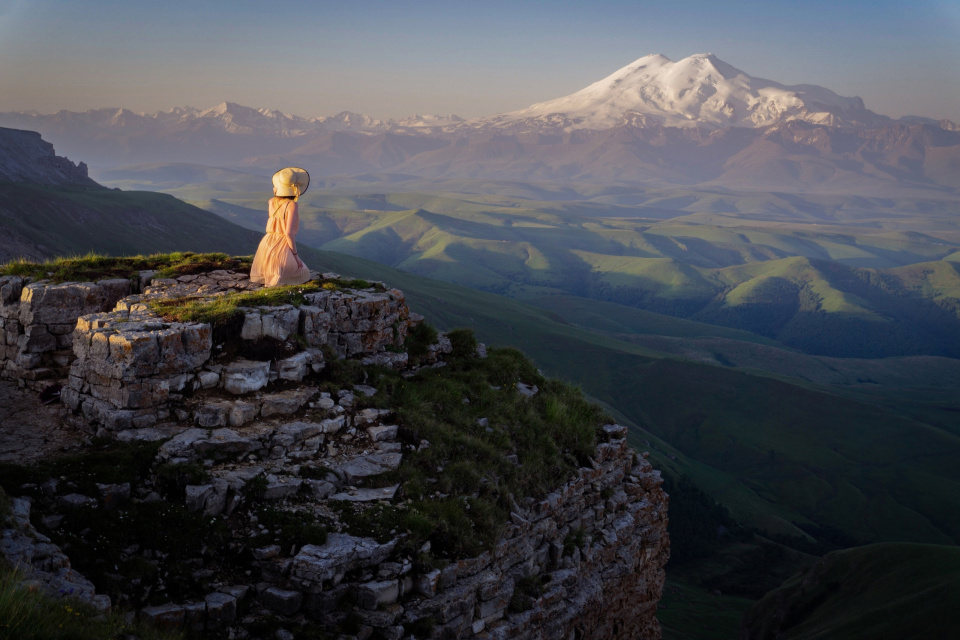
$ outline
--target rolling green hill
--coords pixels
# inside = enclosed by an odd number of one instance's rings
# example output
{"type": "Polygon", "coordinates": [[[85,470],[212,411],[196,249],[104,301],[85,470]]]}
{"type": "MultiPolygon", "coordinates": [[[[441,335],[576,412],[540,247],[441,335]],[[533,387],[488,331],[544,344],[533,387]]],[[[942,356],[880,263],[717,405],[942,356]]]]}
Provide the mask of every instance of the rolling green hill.
{"type": "Polygon", "coordinates": [[[177,251],[220,251],[232,254],[251,254],[256,250],[259,234],[224,222],[217,216],[164,194],[148,192],[126,192],[86,187],[29,185],[0,182],[0,227],[4,232],[0,242],[0,260],[5,261],[22,256],[38,258],[80,254],[96,251],[113,255],[177,251]]]}
{"type": "MultiPolygon", "coordinates": [[[[717,191],[490,182],[401,180],[388,184],[356,177],[317,185],[301,201],[301,243],[366,258],[425,276],[530,301],[553,295],[578,296],[756,333],[811,354],[864,358],[928,354],[960,358],[960,271],[952,257],[960,253],[960,228],[955,214],[960,205],[956,200],[904,199],[740,193],[717,191]],[[370,190],[383,187],[396,189],[388,194],[370,190]]],[[[254,230],[262,228],[264,190],[254,175],[208,170],[209,176],[192,167],[134,167],[113,177],[130,181],[136,177],[254,230]]]]}
{"type": "MultiPolygon", "coordinates": [[[[412,307],[441,329],[469,326],[488,344],[520,346],[548,374],[577,384],[631,428],[631,443],[650,452],[654,462],[675,484],[675,510],[689,504],[687,517],[676,511],[675,549],[707,544],[710,567],[685,570],[687,580],[708,575],[716,584],[745,585],[761,567],[776,576],[806,561],[808,551],[838,543],[892,541],[956,544],[960,538],[960,472],[952,462],[960,452],[955,360],[924,358],[873,360],[868,366],[847,360],[811,357],[755,332],[666,316],[615,303],[568,295],[549,275],[562,250],[554,248],[538,253],[530,242],[522,254],[508,238],[502,242],[516,272],[546,272],[546,280],[532,284],[507,282],[506,290],[537,305],[420,276],[352,255],[300,247],[304,259],[312,268],[386,282],[404,290],[412,307]],[[708,521],[714,500],[728,509],[731,520],[765,534],[767,541],[745,534],[714,549],[709,532],[689,532],[681,522],[708,521]],[[704,496],[679,489],[687,481],[704,496]]],[[[15,204],[34,197],[46,217],[13,216],[0,224],[33,238],[48,238],[50,252],[144,253],[175,248],[252,253],[259,235],[164,196],[106,191],[58,191],[23,187],[9,198],[15,204]]],[[[866,316],[865,322],[884,323],[890,301],[922,299],[946,312],[953,295],[955,261],[875,271],[793,257],[712,268],[687,265],[656,255],[653,268],[642,272],[667,292],[683,291],[689,282],[726,291],[732,308],[769,303],[771,290],[817,294],[828,313],[866,316]]],[[[463,270],[457,259],[469,245],[457,239],[468,231],[494,246],[500,233],[548,233],[558,224],[556,214],[522,215],[519,224],[491,224],[489,213],[474,213],[470,219],[404,209],[317,215],[317,224],[350,223],[368,244],[380,233],[384,248],[398,246],[391,233],[416,241],[436,236],[434,262],[463,270]]],[[[492,259],[473,277],[502,278],[503,263],[492,259]]],[[[578,231],[561,229],[568,241],[617,243],[618,237],[577,239],[578,231]]],[[[568,268],[564,277],[577,286],[578,268],[568,268]]],[[[302,238],[316,230],[307,215],[302,238]]],[[[626,269],[616,277],[632,277],[626,269]]]]}
{"type": "MultiPolygon", "coordinates": [[[[405,290],[413,306],[440,327],[471,326],[486,342],[521,346],[547,372],[577,383],[634,426],[635,442],[649,441],[661,463],[673,473],[688,476],[744,522],[775,533],[805,536],[799,525],[814,532],[817,526],[833,526],[864,542],[883,540],[950,541],[960,537],[960,517],[951,505],[957,505],[957,474],[942,458],[957,448],[949,430],[926,424],[924,417],[913,417],[826,389],[799,385],[782,370],[772,372],[784,379],[673,359],[617,333],[637,333],[646,324],[648,334],[732,340],[766,346],[781,354],[778,344],[748,333],[691,322],[671,324],[670,318],[607,304],[591,311],[587,300],[547,310],[498,296],[432,280],[339,253],[302,251],[311,267],[386,281],[405,290]],[[607,318],[606,333],[584,329],[600,315],[607,318]]],[[[59,200],[90,211],[82,224],[70,215],[59,219],[57,206],[46,207],[51,251],[153,252],[166,248],[163,244],[251,253],[258,236],[162,195],[82,190],[53,193],[59,200]]],[[[433,222],[436,214],[381,213],[406,218],[415,226],[433,222]]],[[[804,271],[806,260],[773,261],[787,273],[804,271]]],[[[45,190],[18,186],[34,197],[50,197],[45,190]]],[[[950,271],[932,271],[949,284],[950,271]]],[[[477,222],[455,220],[460,228],[477,222]]],[[[749,273],[757,264],[737,267],[749,273]]],[[[749,365],[762,371],[762,359],[749,365]]],[[[479,225],[485,233],[498,227],[479,225]]],[[[388,228],[404,228],[395,221],[388,228]]],[[[10,225],[27,223],[15,218],[10,225]]]]}
{"type": "Polygon", "coordinates": [[[411,305],[440,327],[471,326],[485,342],[520,346],[548,373],[576,383],[634,425],[635,442],[649,441],[659,465],[677,476],[688,476],[742,521],[774,533],[804,537],[822,527],[835,527],[860,541],[899,540],[954,542],[960,539],[960,472],[949,461],[960,452],[960,435],[823,388],[813,388],[761,375],[669,358],[625,341],[589,332],[567,323],[559,312],[536,309],[513,300],[422,278],[343,254],[320,252],[317,258],[324,267],[362,277],[383,279],[405,291],[411,305]]]}
{"type": "Polygon", "coordinates": [[[881,640],[946,640],[956,638],[960,623],[960,548],[947,546],[904,544],[878,544],[835,552],[824,557],[811,568],[768,594],[744,615],[740,636],[741,640],[881,640]]]}

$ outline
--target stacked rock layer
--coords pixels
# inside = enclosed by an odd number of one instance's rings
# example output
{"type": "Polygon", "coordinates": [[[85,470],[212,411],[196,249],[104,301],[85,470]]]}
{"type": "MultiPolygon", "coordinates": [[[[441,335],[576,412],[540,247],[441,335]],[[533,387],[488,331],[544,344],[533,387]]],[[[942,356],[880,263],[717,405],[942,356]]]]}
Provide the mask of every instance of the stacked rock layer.
{"type": "MultiPolygon", "coordinates": [[[[407,309],[402,292],[394,289],[325,290],[304,294],[304,304],[248,307],[227,334],[204,323],[168,322],[151,311],[149,302],[158,298],[216,296],[255,288],[241,273],[217,272],[173,280],[48,284],[0,278],[0,318],[4,324],[4,374],[27,383],[68,378],[61,396],[72,424],[126,441],[161,440],[158,463],[202,463],[210,472],[207,484],[186,487],[187,508],[210,517],[229,516],[241,501],[245,485],[257,477],[264,480],[263,499],[284,503],[288,498],[322,516],[331,501],[396,503],[398,487],[357,488],[366,478],[399,468],[406,451],[397,438],[397,417],[385,410],[353,408],[354,395],[377,392],[361,385],[331,394],[309,384],[308,376],[323,369],[331,358],[354,358],[364,363],[405,368],[408,355],[398,348],[419,317],[407,309]],[[281,358],[250,357],[264,343],[289,345],[281,358]],[[302,466],[321,465],[328,475],[302,477],[302,466]]],[[[655,614],[668,557],[667,504],[659,473],[626,445],[626,428],[609,424],[589,464],[544,499],[516,502],[500,540],[491,551],[435,568],[418,566],[400,552],[403,532],[388,542],[332,532],[325,543],[288,551],[267,547],[253,552],[259,583],[224,586],[201,602],[173,603],[142,610],[141,615],[162,625],[218,629],[235,623],[239,605],[251,599],[280,616],[311,620],[332,629],[341,625],[348,611],[373,637],[519,639],[661,637],[655,614]]],[[[442,335],[426,360],[439,366],[451,343],[442,335]]],[[[538,391],[523,387],[526,397],[538,391]]]]}

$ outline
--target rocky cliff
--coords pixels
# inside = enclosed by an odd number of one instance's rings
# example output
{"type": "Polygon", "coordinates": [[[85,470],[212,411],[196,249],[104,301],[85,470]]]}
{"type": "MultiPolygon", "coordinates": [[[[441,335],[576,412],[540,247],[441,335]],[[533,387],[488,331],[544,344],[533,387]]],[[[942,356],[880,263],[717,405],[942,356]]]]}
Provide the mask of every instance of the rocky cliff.
{"type": "Polygon", "coordinates": [[[0,128],[0,180],[5,181],[52,185],[69,185],[100,186],[89,178],[86,163],[75,164],[66,158],[56,155],[52,144],[43,140],[38,132],[4,128],[0,128]]]}
{"type": "MultiPolygon", "coordinates": [[[[517,351],[485,349],[465,333],[436,334],[406,307],[402,291],[327,274],[279,296],[250,283],[242,272],[219,271],[162,278],[149,273],[88,283],[49,283],[11,275],[0,280],[6,377],[52,392],[61,384],[64,420],[99,439],[101,471],[83,461],[76,476],[69,462],[21,472],[30,481],[5,487],[32,500],[16,502],[19,515],[6,539],[24,540],[25,513],[34,508],[41,535],[76,550],[73,568],[65,556],[56,563],[77,584],[85,576],[104,594],[158,626],[202,630],[214,637],[267,637],[293,637],[310,629],[343,638],[659,638],[656,610],[669,551],[666,496],[658,472],[626,445],[626,429],[612,423],[563,384],[543,379],[517,351]],[[174,313],[186,305],[210,309],[233,299],[239,306],[226,320],[205,322],[174,313]]],[[[22,559],[62,557],[10,542],[3,550],[22,559]]]]}

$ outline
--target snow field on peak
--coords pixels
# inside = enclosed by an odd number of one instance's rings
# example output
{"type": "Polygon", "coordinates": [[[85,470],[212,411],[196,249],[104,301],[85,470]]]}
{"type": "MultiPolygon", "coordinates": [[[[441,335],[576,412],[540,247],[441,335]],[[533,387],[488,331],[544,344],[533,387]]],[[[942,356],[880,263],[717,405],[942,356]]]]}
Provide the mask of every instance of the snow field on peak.
{"type": "Polygon", "coordinates": [[[568,128],[605,129],[619,125],[626,116],[640,114],[666,126],[686,127],[699,125],[757,127],[767,126],[783,119],[799,119],[825,123],[840,111],[864,112],[861,99],[842,97],[825,88],[810,85],[788,86],[750,76],[710,54],[699,54],[674,62],[659,54],[652,54],[639,59],[597,82],[571,95],[535,104],[527,108],[496,117],[497,124],[505,124],[527,119],[541,119],[558,114],[569,120],[568,128]]]}

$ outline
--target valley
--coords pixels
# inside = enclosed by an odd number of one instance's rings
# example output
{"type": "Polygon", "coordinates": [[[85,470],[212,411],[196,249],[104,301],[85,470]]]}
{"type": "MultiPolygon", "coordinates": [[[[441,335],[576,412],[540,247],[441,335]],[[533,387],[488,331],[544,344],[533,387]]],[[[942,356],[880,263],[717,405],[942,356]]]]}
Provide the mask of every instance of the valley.
{"type": "MultiPolygon", "coordinates": [[[[671,609],[660,614],[667,638],[725,638],[748,605],[827,551],[883,540],[955,545],[960,535],[960,482],[951,462],[960,451],[957,344],[958,238],[954,203],[789,195],[621,190],[522,183],[454,183],[429,193],[418,179],[412,191],[369,192],[357,181],[305,195],[300,238],[323,250],[314,257],[327,269],[395,282],[431,321],[442,327],[469,326],[487,343],[518,345],[547,373],[577,384],[631,428],[631,442],[671,478],[673,554],[667,591],[671,609]],[[686,622],[713,611],[695,631],[686,622]],[[724,594],[701,601],[699,588],[724,594]],[[732,533],[717,537],[706,522],[732,533]]],[[[168,183],[167,191],[254,231],[261,223],[256,185],[246,175],[218,183],[168,183]]],[[[137,171],[140,184],[153,187],[151,171],[137,171]]]]}
{"type": "MultiPolygon", "coordinates": [[[[512,183],[513,196],[501,183],[457,183],[439,188],[459,187],[462,191],[367,192],[359,184],[317,190],[303,198],[300,239],[314,247],[367,258],[417,274],[507,296],[557,310],[580,298],[610,303],[753,333],[806,353],[830,357],[867,358],[921,355],[958,357],[960,341],[960,229],[956,213],[960,200],[909,201],[875,198],[635,189],[512,183]],[[544,199],[552,190],[563,199],[544,199]]],[[[172,182],[177,167],[161,166],[108,174],[120,179],[107,184],[153,186],[255,231],[262,225],[255,177],[236,173],[227,181],[172,182]]]]}
{"type": "MultiPolygon", "coordinates": [[[[299,251],[310,268],[399,287],[413,308],[441,331],[469,327],[487,345],[518,347],[547,375],[574,384],[629,430],[628,442],[662,472],[670,499],[671,558],[660,618],[667,640],[749,637],[803,637],[838,623],[848,630],[864,624],[856,595],[888,624],[889,583],[870,584],[889,565],[912,593],[894,613],[910,624],[923,624],[913,593],[956,594],[949,573],[960,538],[960,183],[960,126],[913,115],[896,120],[870,111],[862,101],[809,85],[787,86],[749,76],[707,53],[675,62],[648,55],[578,92],[517,111],[470,120],[434,115],[387,121],[347,112],[313,119],[228,103],[206,110],[183,108],[150,114],[110,109],[48,115],[0,113],[0,125],[36,128],[91,168],[59,158],[0,176],[0,261],[100,252],[112,255],[184,250],[252,254],[263,231],[270,177],[277,166],[306,166],[314,179],[300,202],[299,251]],[[30,182],[48,166],[69,177],[30,182]],[[816,586],[810,593],[797,586],[798,574],[816,586]]],[[[16,153],[0,147],[0,166],[17,168],[16,153]]]]}

